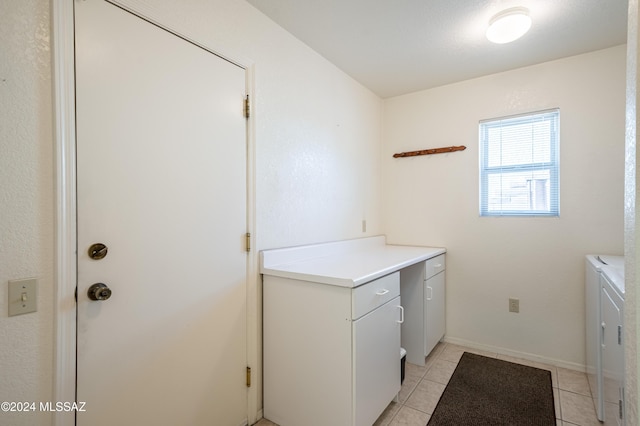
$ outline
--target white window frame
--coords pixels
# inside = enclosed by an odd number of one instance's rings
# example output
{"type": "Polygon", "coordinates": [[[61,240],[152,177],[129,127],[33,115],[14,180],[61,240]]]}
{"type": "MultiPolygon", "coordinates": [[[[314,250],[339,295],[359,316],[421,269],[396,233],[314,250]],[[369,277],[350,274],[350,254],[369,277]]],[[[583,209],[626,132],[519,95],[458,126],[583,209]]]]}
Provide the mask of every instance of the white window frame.
{"type": "MultiPolygon", "coordinates": [[[[505,117],[483,120],[479,124],[480,182],[480,216],[513,216],[530,217],[535,216],[558,217],[560,213],[559,200],[559,165],[560,109],[552,109],[505,117]],[[511,126],[524,124],[528,122],[534,123],[540,121],[550,122],[551,130],[549,136],[549,161],[524,163],[512,165],[489,165],[489,130],[505,128],[511,126]],[[531,201],[528,209],[491,208],[489,201],[489,177],[496,174],[507,175],[511,173],[526,172],[535,172],[538,171],[548,171],[549,177],[549,183],[548,187],[549,199],[547,209],[533,209],[531,201]]],[[[501,153],[505,152],[501,145],[501,153]]],[[[508,142],[500,140],[501,144],[508,142]]]]}

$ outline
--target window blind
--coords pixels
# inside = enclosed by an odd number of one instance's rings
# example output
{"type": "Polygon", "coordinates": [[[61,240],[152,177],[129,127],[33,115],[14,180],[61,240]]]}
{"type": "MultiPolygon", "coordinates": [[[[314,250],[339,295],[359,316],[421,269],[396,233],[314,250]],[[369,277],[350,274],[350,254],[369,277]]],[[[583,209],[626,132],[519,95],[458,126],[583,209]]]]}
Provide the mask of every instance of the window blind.
{"type": "Polygon", "coordinates": [[[481,121],[479,125],[480,159],[480,216],[559,216],[559,108],[534,113],[481,121]]]}

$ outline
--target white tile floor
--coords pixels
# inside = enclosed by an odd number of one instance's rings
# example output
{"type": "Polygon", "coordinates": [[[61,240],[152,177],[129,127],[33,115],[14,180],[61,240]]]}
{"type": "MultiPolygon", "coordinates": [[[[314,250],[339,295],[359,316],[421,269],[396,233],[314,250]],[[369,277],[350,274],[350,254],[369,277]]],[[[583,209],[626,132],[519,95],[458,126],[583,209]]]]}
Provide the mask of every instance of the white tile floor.
{"type": "MultiPolygon", "coordinates": [[[[480,351],[448,343],[440,343],[429,356],[424,367],[406,363],[405,378],[399,396],[399,402],[391,402],[376,422],[374,426],[425,426],[464,351],[475,353],[548,370],[551,372],[553,385],[557,426],[603,426],[596,418],[594,405],[586,375],[576,371],[488,352],[480,351]]],[[[278,426],[263,418],[255,426],[278,426]]]]}

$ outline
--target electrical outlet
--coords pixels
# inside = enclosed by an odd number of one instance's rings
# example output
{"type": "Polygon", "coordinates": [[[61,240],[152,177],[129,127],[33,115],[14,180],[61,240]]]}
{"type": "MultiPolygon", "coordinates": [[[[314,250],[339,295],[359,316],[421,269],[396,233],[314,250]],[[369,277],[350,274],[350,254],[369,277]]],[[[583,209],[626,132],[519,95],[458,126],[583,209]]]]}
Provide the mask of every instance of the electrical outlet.
{"type": "Polygon", "coordinates": [[[518,313],[519,313],[519,299],[513,298],[509,298],[509,312],[518,313]]]}

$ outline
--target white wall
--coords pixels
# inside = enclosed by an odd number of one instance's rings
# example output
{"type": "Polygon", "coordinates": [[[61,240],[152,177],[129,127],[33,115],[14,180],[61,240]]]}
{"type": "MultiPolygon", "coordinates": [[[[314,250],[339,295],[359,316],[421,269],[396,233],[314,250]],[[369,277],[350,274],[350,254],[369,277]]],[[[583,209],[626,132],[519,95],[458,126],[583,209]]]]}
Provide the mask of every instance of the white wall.
{"type": "Polygon", "coordinates": [[[158,21],[212,47],[220,47],[232,56],[246,58],[255,63],[255,89],[257,184],[257,220],[259,249],[270,248],[379,234],[382,230],[379,214],[379,186],[380,130],[382,103],[380,99],[244,1],[222,0],[155,1],[123,0],[128,5],[154,5],[143,9],[151,12],[158,21]],[[363,234],[361,222],[366,217],[368,233],[363,234]]]}
{"type": "Polygon", "coordinates": [[[640,243],[640,229],[636,222],[640,209],[638,192],[640,187],[637,182],[640,176],[637,172],[638,156],[640,152],[637,148],[638,132],[637,108],[639,94],[638,90],[640,77],[638,63],[638,27],[639,13],[637,0],[630,0],[628,13],[626,110],[625,177],[625,233],[625,309],[624,316],[625,332],[624,336],[625,348],[625,417],[627,426],[639,424],[640,393],[639,372],[640,362],[638,346],[640,329],[638,310],[640,306],[640,290],[638,269],[640,265],[639,251],[640,243]]]}
{"type": "MultiPolygon", "coordinates": [[[[243,1],[231,0],[142,1],[130,0],[128,4],[151,12],[154,19],[226,54],[254,64],[255,88],[256,221],[257,227],[254,256],[260,249],[373,235],[382,233],[380,215],[380,188],[381,100],[243,1]],[[361,221],[367,219],[367,232],[363,234],[361,221]]],[[[0,2],[0,166],[0,359],[0,401],[50,401],[52,397],[53,334],[54,166],[52,129],[49,0],[9,0],[0,2]],[[7,318],[6,280],[35,276],[40,279],[39,312],[18,317],[7,318]]],[[[9,415],[1,412],[0,423],[16,425],[50,425],[50,413],[9,415]]],[[[261,386],[259,364],[253,381],[258,390],[261,386]]]]}
{"type": "Polygon", "coordinates": [[[584,255],[588,253],[623,254],[624,109],[625,105],[625,45],[613,48],[493,75],[385,100],[384,114],[383,195],[384,229],[392,243],[447,246],[447,338],[454,341],[537,357],[578,368],[584,364],[584,255]],[[484,119],[546,109],[560,107],[561,136],[560,141],[560,218],[499,218],[479,217],[478,176],[478,121],[484,119]],[[392,153],[451,145],[467,145],[467,150],[460,152],[420,157],[393,159],[392,153]],[[509,297],[520,298],[520,314],[508,313],[509,297]]]}
{"type": "MultiPolygon", "coordinates": [[[[41,0],[9,0],[0,2],[0,112],[0,401],[50,401],[52,383],[53,285],[53,158],[49,40],[49,2],[41,0]],[[38,277],[39,300],[36,313],[7,318],[7,280],[38,277]]],[[[50,425],[51,413],[0,413],[0,423],[16,425],[50,425]]]]}

